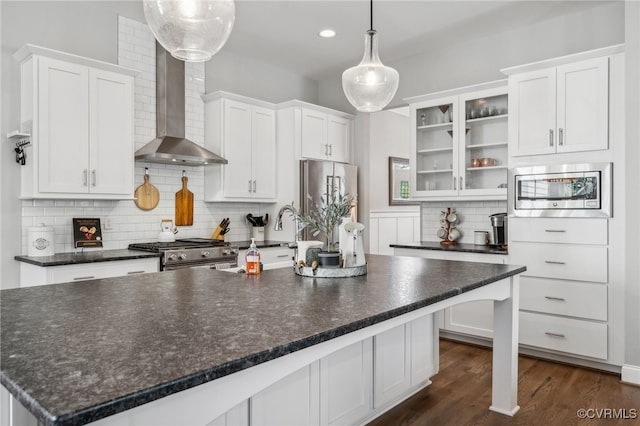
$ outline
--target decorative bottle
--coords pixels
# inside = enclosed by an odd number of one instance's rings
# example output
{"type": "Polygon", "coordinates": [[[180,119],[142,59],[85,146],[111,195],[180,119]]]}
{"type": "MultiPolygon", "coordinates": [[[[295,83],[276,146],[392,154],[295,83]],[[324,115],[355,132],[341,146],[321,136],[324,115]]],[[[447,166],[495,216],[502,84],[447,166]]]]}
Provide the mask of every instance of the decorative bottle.
{"type": "Polygon", "coordinates": [[[247,275],[256,275],[260,274],[260,254],[255,243],[255,238],[251,238],[251,243],[249,248],[245,256],[245,270],[247,275]]]}

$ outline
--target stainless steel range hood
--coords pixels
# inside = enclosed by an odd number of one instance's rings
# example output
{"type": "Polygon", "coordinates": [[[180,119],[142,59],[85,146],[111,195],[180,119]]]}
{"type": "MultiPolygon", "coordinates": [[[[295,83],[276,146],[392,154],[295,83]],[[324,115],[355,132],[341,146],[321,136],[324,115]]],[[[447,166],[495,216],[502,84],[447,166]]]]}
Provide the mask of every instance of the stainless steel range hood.
{"type": "Polygon", "coordinates": [[[185,81],[184,62],[174,58],[156,41],[156,123],[157,137],[135,152],[135,160],[159,163],[197,166],[211,164],[228,164],[227,160],[207,150],[201,146],[185,138],[185,81]]]}

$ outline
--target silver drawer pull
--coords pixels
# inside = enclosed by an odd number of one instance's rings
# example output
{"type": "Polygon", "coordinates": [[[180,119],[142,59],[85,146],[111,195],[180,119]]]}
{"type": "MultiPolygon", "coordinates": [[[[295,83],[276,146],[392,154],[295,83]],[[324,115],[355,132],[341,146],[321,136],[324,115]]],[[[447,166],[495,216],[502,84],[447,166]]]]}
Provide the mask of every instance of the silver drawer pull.
{"type": "Polygon", "coordinates": [[[289,254],[281,254],[283,255],[278,255],[277,258],[285,258],[289,257],[289,254]]]}
{"type": "Polygon", "coordinates": [[[545,332],[545,335],[552,337],[565,338],[565,336],[564,334],[549,332],[545,332]]]}
{"type": "Polygon", "coordinates": [[[544,298],[548,300],[565,301],[565,299],[564,298],[549,296],[544,296],[544,298]]]}
{"type": "Polygon", "coordinates": [[[83,276],[81,277],[74,277],[73,279],[74,281],[78,280],[82,280],[93,279],[96,277],[94,276],[83,276]]]}
{"type": "Polygon", "coordinates": [[[552,233],[563,233],[567,231],[563,230],[547,229],[545,229],[545,232],[552,233]]]}
{"type": "Polygon", "coordinates": [[[130,275],[133,274],[138,274],[145,273],[145,271],[143,270],[140,270],[136,271],[130,271],[126,273],[130,275]]]}
{"type": "Polygon", "coordinates": [[[550,264],[555,264],[562,265],[566,264],[565,262],[555,261],[553,261],[545,260],[545,263],[550,264]]]}

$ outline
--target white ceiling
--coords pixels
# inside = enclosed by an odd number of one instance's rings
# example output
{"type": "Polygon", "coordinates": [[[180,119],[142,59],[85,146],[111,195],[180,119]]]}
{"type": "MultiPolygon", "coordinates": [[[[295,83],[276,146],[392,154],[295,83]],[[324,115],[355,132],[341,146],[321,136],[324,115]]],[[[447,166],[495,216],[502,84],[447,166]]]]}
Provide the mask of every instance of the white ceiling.
{"type": "MultiPolygon", "coordinates": [[[[369,26],[369,0],[327,0],[319,1],[297,0],[236,0],[236,19],[233,31],[223,50],[273,64],[316,80],[339,75],[347,68],[356,65],[361,59],[364,49],[364,35],[369,26]],[[336,31],[337,37],[323,40],[316,34],[327,27],[336,31]]],[[[426,51],[433,47],[465,38],[506,31],[538,21],[600,5],[610,1],[550,0],[538,1],[516,0],[487,1],[375,0],[373,4],[373,28],[378,31],[382,63],[388,63],[426,51]]],[[[125,16],[145,22],[140,2],[114,1],[103,7],[116,8],[125,16]]]]}

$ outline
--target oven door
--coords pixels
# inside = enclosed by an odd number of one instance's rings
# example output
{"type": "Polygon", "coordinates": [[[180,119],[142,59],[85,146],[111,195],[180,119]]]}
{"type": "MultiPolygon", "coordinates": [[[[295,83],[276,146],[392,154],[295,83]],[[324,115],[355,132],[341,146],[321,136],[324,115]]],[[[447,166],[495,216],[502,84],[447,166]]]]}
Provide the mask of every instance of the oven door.
{"type": "Polygon", "coordinates": [[[233,268],[237,267],[237,258],[228,258],[224,259],[209,260],[205,262],[200,261],[191,263],[187,262],[174,264],[164,265],[163,270],[166,271],[189,268],[214,269],[226,269],[233,268]]]}

